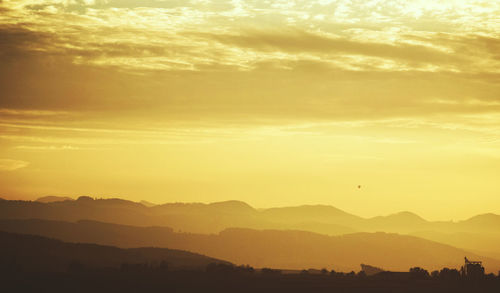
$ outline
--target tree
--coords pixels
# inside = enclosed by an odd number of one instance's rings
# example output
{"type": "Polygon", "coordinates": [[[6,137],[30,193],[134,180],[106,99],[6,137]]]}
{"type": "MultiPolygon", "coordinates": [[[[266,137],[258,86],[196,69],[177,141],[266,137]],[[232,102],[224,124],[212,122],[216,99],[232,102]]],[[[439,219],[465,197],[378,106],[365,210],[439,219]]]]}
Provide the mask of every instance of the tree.
{"type": "Polygon", "coordinates": [[[350,278],[354,278],[356,275],[357,274],[353,271],[349,272],[347,275],[346,273],[346,277],[350,278]]]}
{"type": "Polygon", "coordinates": [[[164,261],[161,261],[158,267],[158,271],[162,271],[163,272],[168,271],[168,264],[167,262],[163,260],[164,261]]]}
{"type": "Polygon", "coordinates": [[[443,268],[439,273],[439,279],[447,281],[456,281],[460,279],[460,273],[455,269],[443,268]]]}
{"type": "Polygon", "coordinates": [[[364,271],[360,271],[357,273],[357,277],[360,279],[365,279],[367,276],[365,272],[364,271]]]}
{"type": "Polygon", "coordinates": [[[410,271],[410,278],[415,279],[427,279],[429,278],[429,274],[428,271],[422,268],[418,267],[412,267],[414,268],[410,268],[409,273],[410,271]]]}
{"type": "Polygon", "coordinates": [[[206,270],[207,272],[212,273],[226,273],[235,272],[236,270],[234,266],[235,265],[230,264],[218,263],[211,263],[207,265],[206,270]]]}
{"type": "Polygon", "coordinates": [[[72,260],[69,264],[67,269],[69,273],[70,272],[81,272],[85,270],[85,267],[80,261],[76,260],[72,260]]]}
{"type": "Polygon", "coordinates": [[[262,274],[265,275],[279,275],[281,274],[281,270],[279,270],[268,268],[262,268],[261,271],[262,274]]]}

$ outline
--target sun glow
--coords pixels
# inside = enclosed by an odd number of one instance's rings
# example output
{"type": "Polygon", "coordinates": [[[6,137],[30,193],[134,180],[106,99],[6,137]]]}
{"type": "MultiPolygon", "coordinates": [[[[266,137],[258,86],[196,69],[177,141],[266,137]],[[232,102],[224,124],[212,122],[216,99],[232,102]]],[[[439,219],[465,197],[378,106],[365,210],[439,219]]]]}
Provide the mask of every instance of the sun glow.
{"type": "Polygon", "coordinates": [[[311,203],[330,204],[366,216],[409,209],[429,219],[463,218],[482,212],[499,212],[497,177],[500,167],[500,82],[500,36],[499,1],[344,1],[154,1],[65,1],[25,0],[0,2],[0,173],[0,197],[32,199],[46,194],[112,196],[157,202],[239,199],[258,207],[311,203]]]}

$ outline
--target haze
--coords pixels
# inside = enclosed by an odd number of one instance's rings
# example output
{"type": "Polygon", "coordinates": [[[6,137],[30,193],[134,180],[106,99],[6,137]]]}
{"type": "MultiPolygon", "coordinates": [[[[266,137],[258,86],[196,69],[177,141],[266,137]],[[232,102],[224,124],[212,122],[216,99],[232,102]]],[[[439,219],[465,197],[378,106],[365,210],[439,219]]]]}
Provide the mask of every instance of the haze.
{"type": "Polygon", "coordinates": [[[0,198],[30,200],[47,195],[70,196],[119,197],[135,201],[146,200],[154,203],[241,200],[259,208],[308,204],[327,204],[366,217],[410,210],[429,220],[463,219],[487,212],[500,213],[498,178],[500,162],[500,1],[343,1],[120,1],[2,0],[0,6],[0,198]]]}

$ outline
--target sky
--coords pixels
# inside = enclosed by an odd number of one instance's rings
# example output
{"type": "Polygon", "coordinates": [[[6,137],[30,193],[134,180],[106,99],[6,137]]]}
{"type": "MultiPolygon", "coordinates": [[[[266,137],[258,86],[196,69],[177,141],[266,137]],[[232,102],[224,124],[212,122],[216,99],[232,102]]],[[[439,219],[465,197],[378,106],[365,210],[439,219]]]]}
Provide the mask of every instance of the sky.
{"type": "Polygon", "coordinates": [[[327,204],[364,217],[410,210],[430,220],[464,219],[480,213],[500,213],[500,1],[484,0],[417,1],[397,0],[239,1],[213,0],[0,0],[0,198],[31,200],[45,195],[111,197],[155,202],[208,202],[239,199],[259,208],[307,204],[327,204]]]}

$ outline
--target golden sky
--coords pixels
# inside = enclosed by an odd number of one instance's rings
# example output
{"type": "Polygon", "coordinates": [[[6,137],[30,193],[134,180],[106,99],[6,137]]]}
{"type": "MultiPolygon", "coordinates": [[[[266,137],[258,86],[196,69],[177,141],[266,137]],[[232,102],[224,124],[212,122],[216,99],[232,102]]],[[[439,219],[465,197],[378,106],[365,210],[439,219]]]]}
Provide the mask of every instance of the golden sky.
{"type": "Polygon", "coordinates": [[[482,0],[419,1],[395,0],[244,1],[206,0],[0,0],[0,196],[7,199],[31,199],[47,195],[115,197],[156,202],[242,200],[256,207],[325,203],[367,217],[409,209],[430,220],[461,219],[483,212],[500,213],[500,1],[482,0]]]}

